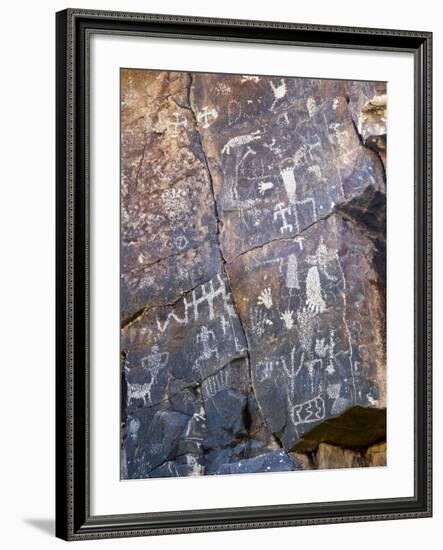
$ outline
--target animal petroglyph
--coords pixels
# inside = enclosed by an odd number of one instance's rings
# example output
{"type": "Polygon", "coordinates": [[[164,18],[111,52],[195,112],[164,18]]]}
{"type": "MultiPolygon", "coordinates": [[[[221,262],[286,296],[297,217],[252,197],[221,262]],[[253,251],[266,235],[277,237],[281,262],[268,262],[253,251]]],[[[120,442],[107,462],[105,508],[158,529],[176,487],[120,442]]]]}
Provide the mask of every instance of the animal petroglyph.
{"type": "Polygon", "coordinates": [[[261,138],[261,135],[259,130],[256,131],[249,134],[247,134],[233,137],[226,143],[222,149],[222,154],[227,153],[225,154],[230,155],[231,150],[242,146],[252,142],[261,138]]]}
{"type": "Polygon", "coordinates": [[[152,376],[150,382],[142,384],[132,383],[127,383],[127,396],[128,404],[134,399],[142,399],[145,406],[151,405],[152,400],[151,395],[152,386],[153,386],[155,382],[155,378],[152,376]]]}
{"type": "Polygon", "coordinates": [[[271,289],[269,288],[265,288],[260,294],[257,300],[258,305],[263,305],[268,309],[272,308],[273,303],[271,289]]]}

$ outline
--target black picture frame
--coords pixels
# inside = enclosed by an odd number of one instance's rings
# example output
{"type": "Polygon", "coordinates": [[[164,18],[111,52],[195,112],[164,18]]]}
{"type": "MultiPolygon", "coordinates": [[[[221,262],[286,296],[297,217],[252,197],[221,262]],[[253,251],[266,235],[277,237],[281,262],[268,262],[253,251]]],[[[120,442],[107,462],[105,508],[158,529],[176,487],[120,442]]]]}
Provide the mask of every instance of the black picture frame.
{"type": "Polygon", "coordinates": [[[213,531],[428,517],[432,515],[431,381],[432,325],[431,157],[432,137],[432,33],[411,31],[344,27],[132,13],[69,9],[56,13],[56,328],[56,536],[69,540],[213,531]],[[234,508],[104,516],[92,516],[90,512],[89,428],[89,204],[89,40],[93,33],[157,36],[311,46],[326,48],[349,48],[413,53],[415,72],[415,325],[415,389],[414,396],[415,426],[414,497],[402,498],[234,508]]]}

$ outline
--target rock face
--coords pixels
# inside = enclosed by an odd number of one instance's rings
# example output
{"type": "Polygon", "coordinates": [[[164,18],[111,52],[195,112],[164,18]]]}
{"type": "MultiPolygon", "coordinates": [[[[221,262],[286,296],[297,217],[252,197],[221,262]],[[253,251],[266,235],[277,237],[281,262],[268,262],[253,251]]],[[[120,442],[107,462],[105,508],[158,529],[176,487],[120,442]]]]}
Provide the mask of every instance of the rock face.
{"type": "Polygon", "coordinates": [[[125,69],[121,75],[121,223],[122,479],[213,474],[222,474],[379,465],[385,464],[386,357],[385,353],[385,222],[386,84],[292,78],[165,72],[125,69]],[[348,426],[357,426],[358,438],[350,440],[348,426]]]}

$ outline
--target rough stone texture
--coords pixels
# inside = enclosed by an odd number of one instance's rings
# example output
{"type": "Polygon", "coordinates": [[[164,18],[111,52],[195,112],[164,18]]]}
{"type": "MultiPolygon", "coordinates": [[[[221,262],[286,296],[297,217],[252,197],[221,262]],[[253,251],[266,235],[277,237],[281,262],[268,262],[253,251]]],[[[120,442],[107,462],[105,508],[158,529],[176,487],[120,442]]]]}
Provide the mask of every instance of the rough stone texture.
{"type": "Polygon", "coordinates": [[[384,409],[386,405],[385,322],[385,239],[386,85],[381,83],[149,71],[124,69],[121,76],[122,165],[121,230],[122,479],[383,465],[386,447],[374,447],[385,439],[384,409]],[[358,427],[358,444],[349,437],[349,425],[358,427]]]}

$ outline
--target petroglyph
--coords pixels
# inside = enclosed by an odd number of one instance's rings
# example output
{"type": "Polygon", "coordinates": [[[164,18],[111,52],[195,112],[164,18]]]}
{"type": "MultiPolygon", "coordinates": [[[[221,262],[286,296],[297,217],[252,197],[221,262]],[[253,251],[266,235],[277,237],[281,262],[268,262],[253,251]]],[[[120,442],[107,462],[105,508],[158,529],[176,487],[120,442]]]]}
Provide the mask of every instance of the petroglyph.
{"type": "Polygon", "coordinates": [[[274,110],[275,105],[286,95],[287,91],[287,87],[285,82],[284,79],[280,79],[280,83],[276,86],[272,80],[270,80],[270,85],[274,94],[274,100],[270,108],[271,111],[274,110]]]}
{"type": "Polygon", "coordinates": [[[273,303],[272,297],[272,293],[270,288],[265,288],[260,294],[257,300],[258,305],[263,305],[266,309],[270,309],[272,307],[273,303]]]}
{"type": "Polygon", "coordinates": [[[298,263],[296,254],[291,253],[288,257],[287,264],[286,277],[285,281],[287,289],[299,289],[300,287],[298,273],[298,263]]]}
{"type": "Polygon", "coordinates": [[[285,168],[280,171],[283,181],[287,196],[290,204],[296,204],[296,183],[294,175],[292,168],[285,168]]]}
{"type": "Polygon", "coordinates": [[[204,128],[209,128],[210,125],[216,120],[218,116],[218,112],[215,108],[211,109],[205,106],[197,115],[196,117],[198,122],[202,122],[203,129],[204,128]]]}
{"type": "Polygon", "coordinates": [[[232,149],[235,149],[252,142],[261,139],[261,135],[259,130],[258,130],[248,134],[233,137],[226,143],[222,149],[222,154],[227,153],[225,154],[230,155],[232,149]]]}
{"type": "Polygon", "coordinates": [[[262,181],[258,183],[258,186],[259,192],[262,196],[266,193],[265,192],[270,190],[274,187],[273,183],[269,181],[268,182],[264,182],[262,181]]]}
{"type": "Polygon", "coordinates": [[[280,319],[284,322],[285,328],[289,330],[293,328],[295,323],[294,324],[293,311],[291,310],[285,310],[285,312],[284,313],[280,315],[280,319]]]}
{"type": "MultiPolygon", "coordinates": [[[[121,321],[121,479],[191,476],[318,467],[325,459],[318,449],[317,432],[326,433],[338,455],[345,446],[343,431],[347,414],[369,415],[386,406],[385,289],[386,111],[386,83],[268,76],[121,69],[121,268],[120,287],[121,321]],[[310,461],[296,458],[309,446],[310,461]]],[[[362,457],[373,429],[363,427],[362,457]]]]}
{"type": "Polygon", "coordinates": [[[294,226],[292,223],[288,223],[288,218],[289,220],[292,213],[291,208],[287,206],[283,203],[278,203],[275,207],[273,216],[274,220],[279,220],[279,218],[281,222],[280,227],[280,233],[284,234],[288,232],[292,232],[294,230],[294,226]]]}

